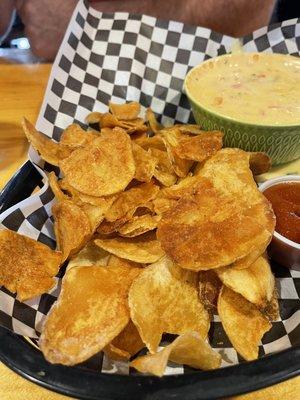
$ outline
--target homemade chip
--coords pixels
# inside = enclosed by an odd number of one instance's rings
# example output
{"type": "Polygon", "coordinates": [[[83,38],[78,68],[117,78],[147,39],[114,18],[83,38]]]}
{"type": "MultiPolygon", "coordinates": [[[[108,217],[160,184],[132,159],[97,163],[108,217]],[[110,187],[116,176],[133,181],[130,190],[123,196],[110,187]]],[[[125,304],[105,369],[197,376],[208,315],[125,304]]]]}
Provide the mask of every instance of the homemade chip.
{"type": "Polygon", "coordinates": [[[271,301],[269,302],[263,310],[261,310],[264,315],[271,321],[276,321],[280,316],[279,310],[278,297],[276,288],[275,287],[271,301]]]}
{"type": "Polygon", "coordinates": [[[86,244],[86,246],[75,255],[71,257],[67,267],[67,271],[74,267],[89,266],[107,266],[110,256],[110,254],[104,250],[95,245],[93,241],[91,241],[86,244]]]}
{"type": "Polygon", "coordinates": [[[261,255],[250,267],[243,269],[236,269],[230,266],[221,268],[214,270],[223,283],[225,285],[236,292],[240,294],[249,301],[260,308],[264,308],[271,301],[275,286],[275,279],[273,275],[269,264],[266,258],[261,255]]]}
{"type": "Polygon", "coordinates": [[[37,131],[35,128],[27,119],[23,118],[22,122],[22,126],[25,134],[28,140],[34,148],[41,156],[44,160],[53,165],[58,166],[60,160],[64,158],[70,156],[71,152],[69,148],[54,142],[48,137],[37,131]]]}
{"type": "Polygon", "coordinates": [[[191,135],[196,135],[205,133],[207,131],[202,130],[200,127],[200,126],[193,124],[183,124],[181,125],[177,124],[179,125],[174,125],[181,133],[191,135]]]}
{"type": "Polygon", "coordinates": [[[162,218],[158,225],[157,236],[165,253],[176,263],[182,267],[194,270],[206,270],[228,265],[250,253],[261,243],[270,237],[270,232],[260,222],[250,206],[246,208],[233,197],[225,196],[215,189],[210,187],[210,181],[205,185],[203,180],[193,196],[181,198],[176,205],[163,214],[162,218]]]}
{"type": "Polygon", "coordinates": [[[184,364],[196,369],[209,370],[219,368],[221,363],[221,357],[217,352],[213,351],[209,344],[205,342],[198,332],[189,332],[180,336],[162,350],[154,354],[150,354],[137,358],[130,363],[130,366],[143,373],[150,373],[161,377],[163,375],[169,360],[179,364],[184,364]]]}
{"type": "Polygon", "coordinates": [[[105,196],[113,194],[125,189],[129,182],[133,179],[135,172],[135,168],[130,137],[121,129],[113,129],[109,138],[105,137],[100,137],[91,142],[87,148],[80,148],[74,151],[68,158],[61,161],[59,165],[65,176],[67,182],[77,190],[83,193],[93,196],[105,196]]]}
{"type": "Polygon", "coordinates": [[[45,245],[32,239],[8,230],[0,230],[0,284],[13,293],[17,293],[17,300],[24,301],[49,291],[54,286],[55,282],[54,276],[57,274],[61,261],[61,253],[52,250],[45,245]]]}
{"type": "Polygon", "coordinates": [[[135,163],[135,174],[134,178],[139,181],[144,182],[150,182],[150,181],[154,174],[155,168],[158,162],[156,158],[151,155],[149,151],[144,150],[141,146],[133,142],[132,147],[133,155],[135,163]]]}
{"type": "Polygon", "coordinates": [[[157,228],[157,225],[160,219],[160,217],[156,215],[157,216],[153,216],[149,214],[146,214],[141,216],[137,216],[132,218],[118,229],[118,231],[121,236],[128,237],[134,237],[153,230],[157,228]]]}
{"type": "Polygon", "coordinates": [[[155,213],[161,216],[164,213],[168,210],[173,207],[177,204],[177,201],[173,199],[168,198],[163,196],[159,196],[153,200],[154,209],[155,213]]]}
{"type": "Polygon", "coordinates": [[[151,149],[155,149],[160,150],[164,152],[166,151],[166,148],[164,142],[160,136],[158,135],[151,137],[145,137],[139,138],[135,140],[135,143],[142,147],[143,149],[147,150],[151,149]]]}
{"type": "Polygon", "coordinates": [[[162,127],[157,121],[154,113],[149,107],[146,111],[146,119],[148,122],[150,128],[153,133],[157,134],[162,127]]]}
{"type": "Polygon", "coordinates": [[[68,196],[65,195],[61,189],[56,176],[54,172],[53,171],[48,174],[48,176],[49,184],[52,191],[55,196],[56,199],[60,201],[66,199],[68,199],[68,196]]]}
{"type": "Polygon", "coordinates": [[[193,330],[199,333],[203,339],[206,337],[209,329],[209,317],[198,297],[197,278],[197,274],[180,268],[174,265],[171,261],[164,257],[162,260],[150,266],[144,268],[139,276],[133,283],[129,292],[129,305],[131,318],[138,330],[143,341],[152,354],[156,352],[163,333],[180,334],[186,333],[193,330]]]}
{"type": "Polygon", "coordinates": [[[85,121],[89,124],[99,124],[101,120],[103,113],[97,112],[90,112],[85,119],[85,121]]]}
{"type": "Polygon", "coordinates": [[[104,353],[112,359],[117,360],[122,360],[126,361],[128,360],[137,353],[144,347],[144,343],[141,339],[137,329],[131,319],[122,332],[109,344],[104,348],[104,353]]]}
{"type": "Polygon", "coordinates": [[[199,278],[199,297],[201,302],[204,306],[207,311],[212,315],[215,313],[217,306],[217,302],[220,290],[222,286],[222,282],[217,275],[214,270],[209,270],[207,271],[200,271],[198,276],[199,278]]]}
{"type": "Polygon", "coordinates": [[[179,182],[172,186],[165,188],[161,190],[161,195],[170,199],[175,199],[177,200],[184,196],[191,195],[195,192],[195,190],[201,183],[201,177],[188,175],[187,177],[181,179],[179,182]]]}
{"type": "Polygon", "coordinates": [[[151,263],[155,262],[161,258],[164,254],[157,239],[156,238],[155,233],[151,232],[132,238],[125,238],[121,237],[96,239],[95,244],[107,251],[121,258],[122,258],[140,263],[151,263]]]}
{"type": "Polygon", "coordinates": [[[128,217],[124,217],[112,222],[109,222],[105,220],[97,227],[96,231],[101,235],[110,235],[118,231],[119,228],[127,222],[129,218],[128,217]]]}
{"type": "Polygon", "coordinates": [[[152,182],[137,185],[121,193],[120,194],[106,213],[105,217],[108,222],[112,222],[125,217],[131,218],[138,207],[142,207],[146,203],[155,198],[159,191],[159,187],[152,182]]]}
{"type": "Polygon", "coordinates": [[[140,112],[140,104],[136,102],[132,102],[123,104],[117,104],[110,102],[109,103],[109,107],[110,111],[113,115],[119,119],[124,120],[133,120],[137,118],[140,112]]]}
{"type": "Polygon", "coordinates": [[[70,365],[81,363],[100,351],[122,331],[129,321],[129,312],[127,299],[129,287],[140,271],[139,269],[126,269],[114,267],[108,268],[100,268],[96,266],[71,268],[65,275],[63,279],[61,292],[57,302],[53,305],[45,321],[39,343],[41,349],[45,357],[49,362],[70,365]]]}
{"type": "Polygon", "coordinates": [[[171,163],[168,156],[167,152],[165,151],[160,150],[156,148],[150,148],[151,153],[157,160],[157,164],[154,173],[154,177],[161,183],[165,186],[170,186],[175,184],[177,180],[177,177],[174,171],[171,163]]]}
{"type": "Polygon", "coordinates": [[[225,331],[234,348],[244,359],[248,361],[256,359],[258,356],[258,349],[259,343],[265,333],[271,329],[272,325],[255,306],[239,294],[224,286],[222,287],[218,301],[218,313],[225,331]]]}
{"type": "Polygon", "coordinates": [[[188,137],[181,139],[178,145],[174,147],[173,151],[178,157],[183,159],[195,161],[202,162],[222,148],[222,143],[223,133],[216,131],[210,132],[205,132],[196,136],[188,137]]]}
{"type": "Polygon", "coordinates": [[[64,130],[60,139],[59,145],[64,145],[68,146],[72,149],[75,149],[86,145],[92,141],[96,138],[99,137],[99,134],[96,134],[90,131],[88,132],[84,130],[77,124],[71,124],[64,130]]]}
{"type": "Polygon", "coordinates": [[[271,167],[271,160],[267,154],[262,152],[250,152],[249,155],[249,160],[250,168],[254,176],[255,175],[259,175],[268,172],[271,167]]]}
{"type": "Polygon", "coordinates": [[[69,256],[74,254],[82,248],[91,236],[91,228],[89,220],[86,214],[75,204],[69,200],[63,200],[54,205],[52,209],[54,218],[54,228],[58,249],[62,251],[62,258],[64,262],[69,256]]]}
{"type": "MultiPolygon", "coordinates": [[[[144,264],[138,263],[124,259],[123,259],[112,254],[110,254],[107,266],[113,266],[127,268],[139,268],[144,266],[144,264]]],[[[102,248],[101,251],[103,251],[102,248]]]]}

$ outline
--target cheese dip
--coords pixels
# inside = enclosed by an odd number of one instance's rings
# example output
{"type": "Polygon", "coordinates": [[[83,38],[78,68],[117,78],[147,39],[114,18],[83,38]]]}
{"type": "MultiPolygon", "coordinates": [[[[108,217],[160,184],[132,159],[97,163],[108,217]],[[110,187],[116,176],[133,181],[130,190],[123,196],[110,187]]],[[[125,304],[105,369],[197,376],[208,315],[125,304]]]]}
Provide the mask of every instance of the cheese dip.
{"type": "Polygon", "coordinates": [[[262,125],[300,125],[300,59],[292,56],[277,54],[253,53],[242,53],[223,56],[208,61],[194,68],[188,75],[185,84],[191,98],[202,107],[221,116],[248,123],[262,125]]]}

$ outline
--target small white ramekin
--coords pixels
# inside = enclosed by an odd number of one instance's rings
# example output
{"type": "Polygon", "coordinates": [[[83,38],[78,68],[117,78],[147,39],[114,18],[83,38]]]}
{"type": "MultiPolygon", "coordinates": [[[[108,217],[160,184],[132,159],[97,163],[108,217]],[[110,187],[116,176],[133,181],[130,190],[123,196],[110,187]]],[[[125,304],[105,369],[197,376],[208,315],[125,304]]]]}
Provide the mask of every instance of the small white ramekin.
{"type": "MultiPolygon", "coordinates": [[[[290,268],[300,270],[300,244],[288,239],[275,231],[271,242],[269,246],[268,251],[269,256],[280,264],[290,268]]],[[[260,191],[263,192],[268,188],[276,185],[281,183],[296,182],[300,182],[300,175],[286,175],[269,180],[263,183],[259,187],[260,191]]]]}

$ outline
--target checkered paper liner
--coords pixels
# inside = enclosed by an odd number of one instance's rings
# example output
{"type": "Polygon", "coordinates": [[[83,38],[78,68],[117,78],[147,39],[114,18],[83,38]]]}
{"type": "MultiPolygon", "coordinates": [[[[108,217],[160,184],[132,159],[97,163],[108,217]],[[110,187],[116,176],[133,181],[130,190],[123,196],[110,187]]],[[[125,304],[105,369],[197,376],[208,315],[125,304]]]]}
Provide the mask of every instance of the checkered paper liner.
{"type": "MultiPolygon", "coordinates": [[[[64,128],[75,121],[83,126],[86,115],[92,111],[106,111],[108,102],[138,101],[145,107],[151,107],[160,117],[163,124],[192,122],[193,118],[187,99],[183,92],[183,80],[190,68],[211,57],[230,52],[234,39],[202,28],[171,21],[162,21],[149,16],[124,13],[104,14],[96,11],[80,0],[75,10],[53,67],[37,124],[37,128],[57,142],[64,128]]],[[[34,150],[30,148],[29,157],[44,178],[44,186],[39,192],[2,213],[0,219],[2,226],[33,238],[55,248],[55,241],[51,211],[54,198],[43,171],[50,167],[41,160],[34,150]]],[[[273,324],[272,330],[265,335],[259,348],[259,356],[288,348],[300,343],[300,273],[275,265],[276,284],[279,293],[280,319],[273,324]]],[[[41,331],[42,322],[59,293],[61,278],[58,275],[56,287],[48,293],[22,304],[4,288],[0,288],[0,324],[16,333],[36,339],[41,331]]],[[[299,56],[300,38],[300,20],[294,19],[279,24],[263,28],[243,39],[243,48],[247,51],[279,52],[299,56]]],[[[210,332],[210,343],[224,357],[223,366],[234,364],[242,361],[233,348],[224,331],[218,316],[214,316],[210,332]]],[[[81,367],[110,373],[135,374],[125,363],[113,362],[100,353],[81,367]]],[[[166,374],[187,373],[189,368],[170,363],[166,374]]]]}

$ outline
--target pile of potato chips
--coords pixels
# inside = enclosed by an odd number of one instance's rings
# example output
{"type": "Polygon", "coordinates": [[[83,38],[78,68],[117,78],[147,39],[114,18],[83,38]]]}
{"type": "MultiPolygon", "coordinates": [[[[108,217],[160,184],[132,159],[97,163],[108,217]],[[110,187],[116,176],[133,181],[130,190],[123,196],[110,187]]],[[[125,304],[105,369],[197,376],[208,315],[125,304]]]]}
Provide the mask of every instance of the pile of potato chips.
{"type": "Polygon", "coordinates": [[[54,284],[54,277],[63,263],[68,262],[59,297],[47,316],[39,342],[42,351],[48,361],[68,365],[81,363],[102,350],[110,357],[117,360],[130,360],[131,366],[142,372],[163,376],[168,360],[200,369],[219,368],[222,357],[212,349],[207,341],[212,315],[217,311],[226,332],[233,346],[245,360],[257,359],[259,342],[278,315],[275,283],[265,251],[273,235],[275,219],[271,206],[257,188],[253,175],[267,171],[270,165],[268,157],[261,153],[248,153],[238,149],[222,149],[222,133],[217,131],[205,132],[195,125],[160,126],[150,108],[146,113],[146,119],[140,118],[140,104],[134,102],[122,105],[110,104],[108,113],[93,112],[87,116],[88,131],[73,123],[62,134],[60,142],[56,143],[37,131],[26,119],[22,123],[28,139],[44,160],[60,168],[63,179],[58,179],[54,173],[49,173],[49,182],[56,199],[53,211],[57,251],[52,251],[44,245],[10,231],[0,231],[0,283],[16,294],[20,300],[26,300],[49,290],[54,284]],[[179,335],[170,345],[159,351],[159,346],[164,333],[179,335]],[[144,346],[150,353],[140,357],[135,357],[144,346]]]}

